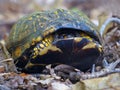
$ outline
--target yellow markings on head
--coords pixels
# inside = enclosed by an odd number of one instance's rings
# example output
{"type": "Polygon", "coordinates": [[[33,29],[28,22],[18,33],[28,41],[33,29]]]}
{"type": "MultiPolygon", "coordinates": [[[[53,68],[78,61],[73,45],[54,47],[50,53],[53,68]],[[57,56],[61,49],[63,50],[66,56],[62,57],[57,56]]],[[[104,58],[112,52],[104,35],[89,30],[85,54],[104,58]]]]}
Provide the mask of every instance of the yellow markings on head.
{"type": "Polygon", "coordinates": [[[19,57],[21,55],[22,51],[21,52],[21,47],[17,47],[14,53],[15,57],[19,57]]]}
{"type": "Polygon", "coordinates": [[[51,45],[49,45],[49,46],[45,48],[40,52],[39,51],[39,55],[41,55],[48,54],[46,53],[50,50],[53,51],[57,51],[62,52],[60,49],[55,46],[51,45]]]}
{"type": "Polygon", "coordinates": [[[92,42],[90,42],[82,48],[83,50],[92,48],[96,48],[96,43],[92,42]]]}

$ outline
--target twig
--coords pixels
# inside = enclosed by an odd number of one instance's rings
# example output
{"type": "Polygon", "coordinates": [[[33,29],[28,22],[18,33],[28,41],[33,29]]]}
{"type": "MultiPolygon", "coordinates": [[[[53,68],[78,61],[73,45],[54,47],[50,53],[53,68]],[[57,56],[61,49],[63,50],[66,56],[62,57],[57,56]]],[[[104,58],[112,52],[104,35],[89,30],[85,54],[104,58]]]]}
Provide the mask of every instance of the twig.
{"type": "Polygon", "coordinates": [[[12,61],[14,60],[12,58],[8,58],[8,59],[1,60],[0,63],[12,61]]]}

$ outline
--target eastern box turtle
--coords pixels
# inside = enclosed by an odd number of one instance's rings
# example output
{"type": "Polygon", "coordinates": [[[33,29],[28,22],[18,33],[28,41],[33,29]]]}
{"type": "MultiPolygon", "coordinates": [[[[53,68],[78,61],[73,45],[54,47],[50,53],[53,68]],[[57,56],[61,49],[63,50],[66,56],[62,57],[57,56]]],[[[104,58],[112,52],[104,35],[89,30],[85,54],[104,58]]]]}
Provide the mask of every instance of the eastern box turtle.
{"type": "Polygon", "coordinates": [[[55,65],[60,64],[65,64],[73,66],[81,70],[81,71],[85,71],[89,69],[97,60],[101,54],[102,51],[100,42],[99,38],[99,34],[97,31],[97,27],[90,21],[86,15],[81,12],[72,11],[60,9],[56,9],[56,10],[47,11],[37,12],[34,13],[24,17],[17,22],[13,27],[10,33],[10,35],[7,44],[8,51],[11,53],[14,60],[14,62],[18,70],[29,73],[38,73],[42,71],[46,65],[51,64],[55,65]]]}

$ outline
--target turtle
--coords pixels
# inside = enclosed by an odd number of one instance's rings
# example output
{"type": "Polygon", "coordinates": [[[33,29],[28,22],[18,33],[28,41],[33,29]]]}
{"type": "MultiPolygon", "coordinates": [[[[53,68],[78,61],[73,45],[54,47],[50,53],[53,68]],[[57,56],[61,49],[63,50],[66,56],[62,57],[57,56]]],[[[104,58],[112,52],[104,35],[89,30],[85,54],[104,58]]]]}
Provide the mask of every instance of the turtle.
{"type": "Polygon", "coordinates": [[[97,26],[91,22],[89,18],[81,11],[77,11],[60,9],[55,9],[53,10],[48,10],[37,12],[27,15],[23,17],[19,20],[15,24],[11,30],[7,42],[6,46],[12,57],[17,68],[17,70],[22,72],[29,73],[41,73],[45,67],[47,65],[51,64],[54,66],[59,64],[63,64],[70,65],[82,71],[86,71],[91,68],[93,64],[97,62],[99,58],[102,54],[102,48],[100,40],[100,37],[97,26]]]}

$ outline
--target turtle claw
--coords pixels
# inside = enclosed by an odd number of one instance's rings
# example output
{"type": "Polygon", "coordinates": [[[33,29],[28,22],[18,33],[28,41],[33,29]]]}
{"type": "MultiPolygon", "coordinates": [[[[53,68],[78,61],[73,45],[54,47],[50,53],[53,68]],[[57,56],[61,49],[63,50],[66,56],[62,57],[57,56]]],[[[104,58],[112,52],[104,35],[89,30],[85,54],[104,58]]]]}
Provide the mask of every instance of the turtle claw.
{"type": "Polygon", "coordinates": [[[103,65],[107,71],[114,71],[116,67],[120,62],[120,59],[116,60],[116,61],[109,64],[107,61],[108,60],[103,60],[103,65]]]}
{"type": "Polygon", "coordinates": [[[95,64],[93,64],[91,73],[94,74],[95,72],[95,64]]]}
{"type": "Polygon", "coordinates": [[[83,74],[80,75],[81,79],[87,79],[99,77],[104,76],[108,74],[115,73],[120,73],[120,68],[115,67],[120,63],[120,59],[116,60],[116,61],[109,64],[105,59],[103,62],[104,69],[102,69],[99,71],[95,72],[95,64],[93,64],[92,71],[91,73],[87,73],[83,74]]]}
{"type": "Polygon", "coordinates": [[[109,66],[109,64],[105,58],[103,61],[103,67],[105,68],[109,66]]]}

